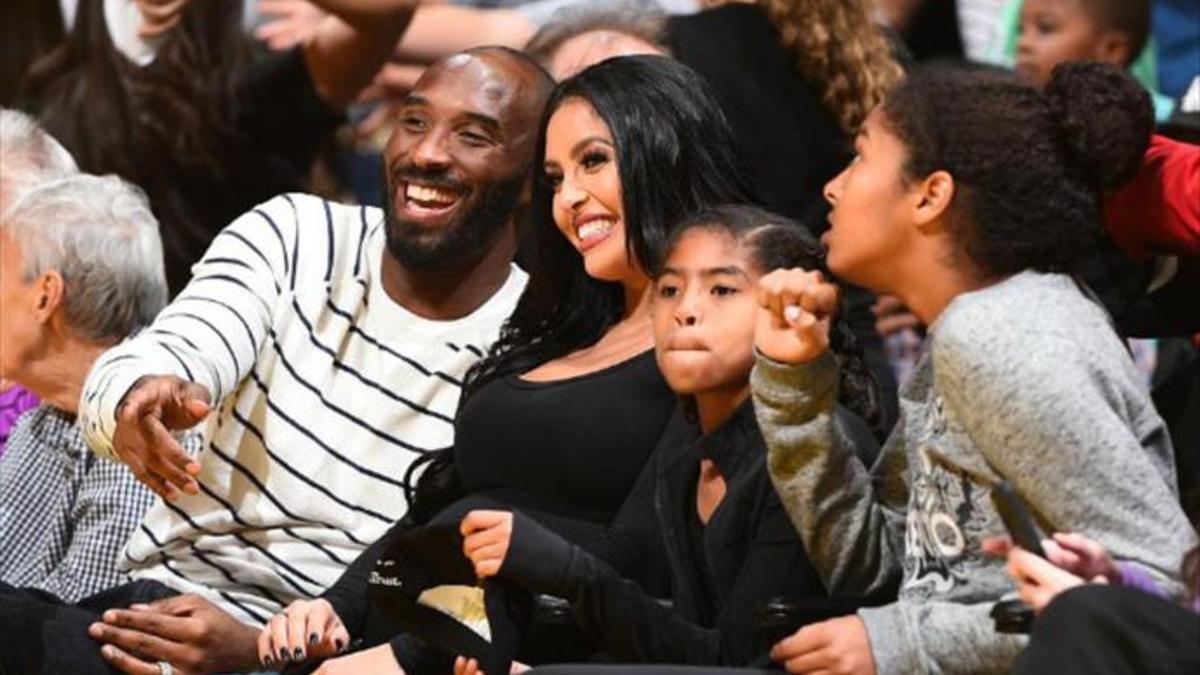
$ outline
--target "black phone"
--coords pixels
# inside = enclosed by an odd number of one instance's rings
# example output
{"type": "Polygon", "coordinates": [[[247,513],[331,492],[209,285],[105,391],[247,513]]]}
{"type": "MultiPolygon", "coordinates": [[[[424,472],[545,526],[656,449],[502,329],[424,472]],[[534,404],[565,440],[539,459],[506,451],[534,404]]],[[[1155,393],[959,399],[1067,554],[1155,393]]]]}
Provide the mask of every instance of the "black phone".
{"type": "Polygon", "coordinates": [[[1029,634],[1032,630],[1036,615],[1031,608],[1019,599],[1001,600],[994,604],[990,612],[996,632],[1007,634],[1029,634]]]}
{"type": "Polygon", "coordinates": [[[1041,545],[1041,537],[1028,510],[1007,481],[1001,481],[993,486],[991,493],[992,500],[1009,534],[1016,545],[1043,558],[1047,557],[1041,545]]]}

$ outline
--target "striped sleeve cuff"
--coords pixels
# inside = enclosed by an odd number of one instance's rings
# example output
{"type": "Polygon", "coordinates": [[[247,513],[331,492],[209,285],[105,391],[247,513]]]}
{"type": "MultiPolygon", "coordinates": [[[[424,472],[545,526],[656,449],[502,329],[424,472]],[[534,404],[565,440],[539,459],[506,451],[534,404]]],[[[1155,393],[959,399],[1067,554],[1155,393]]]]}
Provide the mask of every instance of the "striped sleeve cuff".
{"type": "Polygon", "coordinates": [[[85,441],[92,451],[101,457],[117,459],[113,444],[113,438],[116,426],[116,412],[125,395],[144,374],[140,369],[130,369],[112,365],[97,368],[89,379],[84,391],[79,411],[79,419],[85,441]]]}

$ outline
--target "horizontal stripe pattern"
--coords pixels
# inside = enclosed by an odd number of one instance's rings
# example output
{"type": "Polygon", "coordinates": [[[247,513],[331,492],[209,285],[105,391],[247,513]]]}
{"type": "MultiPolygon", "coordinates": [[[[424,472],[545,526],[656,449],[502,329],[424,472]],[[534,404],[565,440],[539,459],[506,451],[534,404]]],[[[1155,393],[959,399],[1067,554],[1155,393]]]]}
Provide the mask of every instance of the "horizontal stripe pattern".
{"type": "Polygon", "coordinates": [[[368,207],[349,207],[294,193],[261,204],[217,235],[204,258],[193,269],[193,280],[149,328],[100,357],[85,386],[80,421],[89,445],[99,454],[111,456],[116,407],[137,378],[153,374],[171,374],[203,385],[215,397],[214,412],[203,424],[201,492],[152,507],[124,551],[123,565],[135,578],[152,578],[183,592],[199,592],[244,621],[258,623],[289,601],[316,594],[336,580],[347,563],[404,513],[403,475],[418,455],[453,443],[453,420],[465,371],[484,353],[515,304],[527,277],[515,266],[506,285],[472,315],[452,322],[433,322],[409,313],[389,299],[379,283],[379,263],[385,250],[381,211],[368,207]]]}

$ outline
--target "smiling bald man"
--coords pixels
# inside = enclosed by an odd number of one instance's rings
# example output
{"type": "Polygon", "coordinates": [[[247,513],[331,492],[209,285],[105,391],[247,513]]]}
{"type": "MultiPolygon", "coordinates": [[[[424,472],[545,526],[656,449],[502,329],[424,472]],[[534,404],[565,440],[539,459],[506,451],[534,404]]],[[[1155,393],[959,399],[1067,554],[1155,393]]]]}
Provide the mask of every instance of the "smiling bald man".
{"type": "Polygon", "coordinates": [[[303,194],[280,195],[237,219],[217,236],[186,287],[145,332],[102,355],[86,383],[78,420],[96,453],[123,462],[161,497],[128,544],[122,565],[135,581],[70,606],[23,590],[0,586],[0,665],[14,672],[108,672],[109,663],[128,673],[203,672],[255,669],[257,626],[295,599],[316,596],[369,544],[405,513],[402,479],[414,458],[453,443],[453,422],[464,374],[496,337],[528,279],[511,261],[516,248],[515,219],[533,159],[537,122],[553,82],[535,62],[504,48],[483,48],[448,57],[430,67],[405,102],[385,154],[386,209],[341,205],[303,194]],[[187,456],[171,433],[201,423],[206,447],[198,456],[187,456]]]}

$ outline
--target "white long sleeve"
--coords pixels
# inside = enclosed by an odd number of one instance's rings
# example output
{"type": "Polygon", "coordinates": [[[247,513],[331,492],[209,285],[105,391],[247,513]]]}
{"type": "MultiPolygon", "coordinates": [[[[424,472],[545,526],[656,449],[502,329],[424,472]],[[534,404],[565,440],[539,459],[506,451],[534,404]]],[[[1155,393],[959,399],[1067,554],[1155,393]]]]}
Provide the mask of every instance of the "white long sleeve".
{"type": "Polygon", "coordinates": [[[473,314],[455,321],[433,322],[410,313],[387,297],[378,279],[385,246],[382,214],[378,209],[343,206],[305,195],[284,195],[254,208],[220,233],[194,271],[194,279],[148,329],[102,356],[86,381],[80,417],[90,445],[101,454],[110,453],[115,410],[132,384],[145,375],[172,374],[203,385],[212,393],[214,411],[204,423],[199,494],[154,506],[126,548],[124,564],[135,578],[153,578],[183,592],[200,592],[246,621],[260,622],[294,599],[316,595],[336,579],[344,567],[406,510],[401,482],[410,463],[423,452],[451,445],[462,376],[494,340],[524,286],[526,275],[515,267],[505,285],[473,314]]]}

